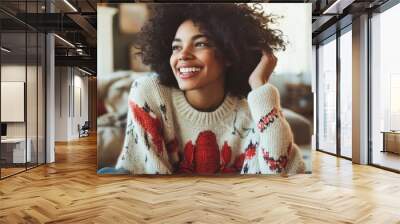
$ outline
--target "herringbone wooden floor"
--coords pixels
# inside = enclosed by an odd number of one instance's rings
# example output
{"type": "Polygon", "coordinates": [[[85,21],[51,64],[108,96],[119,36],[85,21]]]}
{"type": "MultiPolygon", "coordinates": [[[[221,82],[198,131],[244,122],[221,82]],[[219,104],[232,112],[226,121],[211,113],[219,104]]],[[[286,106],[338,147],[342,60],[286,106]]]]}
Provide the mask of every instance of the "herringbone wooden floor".
{"type": "Polygon", "coordinates": [[[318,152],[313,153],[313,174],[292,176],[287,178],[268,176],[202,177],[156,177],[100,176],[96,175],[96,141],[94,136],[80,141],[56,145],[56,163],[40,167],[7,179],[0,181],[0,223],[374,223],[400,223],[400,175],[368,166],[351,165],[351,162],[318,152]]]}

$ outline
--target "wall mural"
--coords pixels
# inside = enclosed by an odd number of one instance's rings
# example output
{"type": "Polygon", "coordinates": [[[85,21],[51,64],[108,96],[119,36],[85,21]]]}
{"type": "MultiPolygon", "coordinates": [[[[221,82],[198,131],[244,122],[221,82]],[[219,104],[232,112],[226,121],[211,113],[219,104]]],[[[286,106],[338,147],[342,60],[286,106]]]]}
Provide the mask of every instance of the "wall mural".
{"type": "Polygon", "coordinates": [[[268,174],[291,175],[311,172],[311,138],[313,126],[313,95],[311,88],[311,4],[275,4],[270,3],[244,4],[154,4],[132,3],[128,4],[109,4],[99,5],[98,14],[98,52],[114,52],[110,54],[98,53],[98,174],[159,174],[212,175],[219,174],[268,174]],[[129,55],[130,67],[123,70],[109,64],[125,54],[129,55]]]}

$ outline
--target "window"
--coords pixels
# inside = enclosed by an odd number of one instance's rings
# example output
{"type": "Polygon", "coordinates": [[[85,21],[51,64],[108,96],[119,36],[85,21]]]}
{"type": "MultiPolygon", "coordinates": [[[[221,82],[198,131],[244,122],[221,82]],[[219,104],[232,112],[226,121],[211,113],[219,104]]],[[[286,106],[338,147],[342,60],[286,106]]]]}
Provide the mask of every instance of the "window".
{"type": "Polygon", "coordinates": [[[317,148],[320,150],[332,153],[336,153],[336,95],[336,41],[335,36],[330,41],[319,46],[318,51],[318,89],[317,93],[318,103],[317,109],[318,113],[318,143],[317,148]]]}
{"type": "Polygon", "coordinates": [[[399,98],[400,94],[400,64],[398,58],[398,52],[400,52],[400,34],[396,28],[400,19],[400,3],[393,7],[379,14],[375,14],[371,19],[371,30],[372,28],[371,45],[371,97],[370,101],[371,105],[371,109],[370,113],[371,119],[372,161],[373,164],[397,170],[400,170],[400,158],[399,154],[393,153],[393,150],[400,149],[400,133],[392,136],[391,131],[400,131],[400,102],[399,98]],[[388,132],[391,136],[385,135],[389,138],[384,138],[384,132],[388,132]]]}
{"type": "Polygon", "coordinates": [[[340,37],[340,154],[345,157],[352,158],[352,38],[351,25],[348,30],[342,31],[344,32],[340,37]]]}

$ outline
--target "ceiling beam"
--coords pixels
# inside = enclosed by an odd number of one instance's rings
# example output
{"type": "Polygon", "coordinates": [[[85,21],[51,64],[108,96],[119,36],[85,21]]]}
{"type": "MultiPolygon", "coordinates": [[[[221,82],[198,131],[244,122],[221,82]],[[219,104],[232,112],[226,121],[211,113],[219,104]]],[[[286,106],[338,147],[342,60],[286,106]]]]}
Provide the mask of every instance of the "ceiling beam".
{"type": "Polygon", "coordinates": [[[91,25],[87,20],[87,19],[82,16],[83,15],[77,14],[67,14],[68,17],[72,20],[79,26],[92,38],[96,39],[97,34],[96,28],[91,25]]]}
{"type": "Polygon", "coordinates": [[[55,65],[58,66],[71,66],[82,67],[86,67],[92,70],[92,71],[96,71],[97,63],[97,61],[95,57],[87,56],[55,56],[55,65]]]}
{"type": "Polygon", "coordinates": [[[344,10],[345,9],[354,2],[356,1],[354,0],[337,0],[324,9],[322,14],[342,14],[344,10]]]}

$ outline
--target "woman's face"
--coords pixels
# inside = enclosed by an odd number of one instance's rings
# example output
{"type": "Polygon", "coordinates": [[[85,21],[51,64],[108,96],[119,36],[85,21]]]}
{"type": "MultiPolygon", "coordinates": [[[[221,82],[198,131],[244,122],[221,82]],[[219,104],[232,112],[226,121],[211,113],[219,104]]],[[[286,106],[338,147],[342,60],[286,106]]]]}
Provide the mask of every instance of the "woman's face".
{"type": "Polygon", "coordinates": [[[223,59],[217,56],[215,45],[211,41],[205,34],[200,31],[199,27],[194,24],[191,20],[187,20],[178,27],[175,37],[172,43],[172,53],[170,59],[170,65],[181,90],[194,90],[203,88],[210,85],[215,86],[216,83],[220,83],[222,89],[224,83],[224,79],[223,75],[225,67],[223,59]]]}

